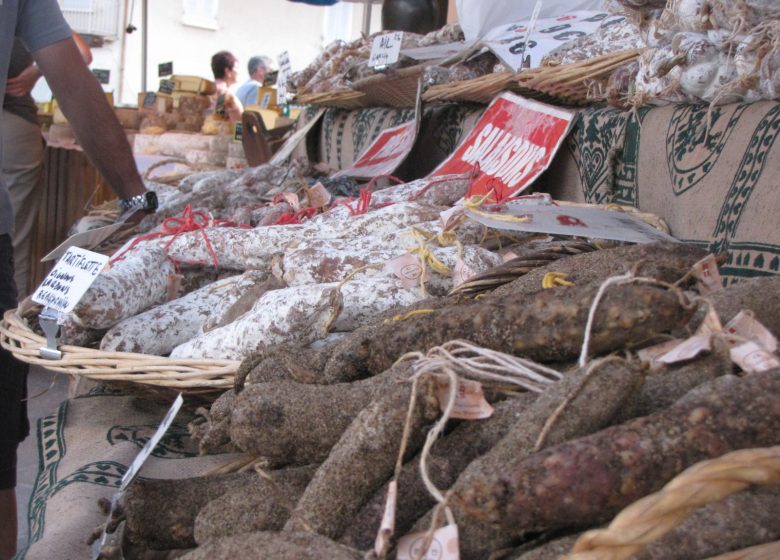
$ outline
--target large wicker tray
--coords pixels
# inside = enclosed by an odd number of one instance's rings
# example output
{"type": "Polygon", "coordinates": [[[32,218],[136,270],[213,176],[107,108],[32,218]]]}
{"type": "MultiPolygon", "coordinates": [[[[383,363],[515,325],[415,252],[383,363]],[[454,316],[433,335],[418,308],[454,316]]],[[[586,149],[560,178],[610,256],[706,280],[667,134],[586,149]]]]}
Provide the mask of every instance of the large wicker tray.
{"type": "Polygon", "coordinates": [[[366,107],[370,106],[367,97],[364,93],[350,89],[341,89],[328,92],[318,93],[303,93],[296,96],[294,102],[298,104],[347,109],[353,109],[366,107]]]}
{"type": "Polygon", "coordinates": [[[38,365],[50,370],[103,382],[114,383],[126,387],[129,383],[144,386],[152,392],[161,393],[181,392],[187,394],[204,396],[211,393],[219,393],[232,387],[240,362],[231,360],[178,359],[123,352],[107,352],[95,349],[64,345],[57,348],[63,353],[60,360],[43,359],[40,355],[39,349],[46,346],[46,339],[34,332],[22,315],[21,308],[7,311],[0,325],[0,344],[18,359],[26,363],[38,365]]]}
{"type": "Polygon", "coordinates": [[[370,106],[388,106],[400,108],[413,108],[416,104],[418,85],[421,76],[426,67],[433,63],[429,62],[392,71],[386,74],[377,74],[354,82],[353,88],[365,94],[366,100],[370,106]]]}
{"type": "Polygon", "coordinates": [[[605,93],[593,87],[604,83],[616,68],[637,58],[642,50],[634,49],[604,55],[575,64],[534,68],[517,73],[507,72],[496,73],[465,81],[433,86],[422,95],[425,102],[446,101],[489,103],[495,96],[504,91],[511,91],[532,99],[574,106],[581,106],[604,101],[605,93]]]}

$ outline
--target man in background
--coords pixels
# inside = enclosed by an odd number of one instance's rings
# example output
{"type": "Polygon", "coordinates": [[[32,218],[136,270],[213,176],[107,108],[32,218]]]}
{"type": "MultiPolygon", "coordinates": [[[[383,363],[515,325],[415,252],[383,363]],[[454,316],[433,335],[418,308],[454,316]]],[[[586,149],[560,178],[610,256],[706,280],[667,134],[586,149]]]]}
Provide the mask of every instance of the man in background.
{"type": "MultiPolygon", "coordinates": [[[[139,174],[125,133],[107,100],[102,88],[85,64],[82,56],[72,38],[72,31],[63,17],[56,0],[1,0],[0,5],[0,76],[7,77],[14,41],[17,36],[31,54],[52,90],[86,154],[120,199],[120,206],[128,212],[153,211],[156,207],[155,193],[147,192],[139,174]]],[[[6,349],[0,349],[0,560],[6,560],[14,556],[16,549],[17,527],[15,487],[16,483],[16,453],[18,445],[29,433],[25,402],[27,365],[17,360],[6,349]]],[[[0,174],[0,314],[16,306],[17,295],[14,280],[13,248],[11,239],[14,217],[9,193],[0,174]]],[[[6,83],[4,78],[0,83],[0,97],[5,97],[6,83]]],[[[0,116],[0,127],[5,128],[5,118],[0,116]]]]}
{"type": "Polygon", "coordinates": [[[239,87],[236,93],[237,97],[243,106],[254,105],[258,105],[258,90],[263,85],[266,75],[270,70],[270,58],[263,56],[252,56],[248,62],[248,71],[250,79],[239,87]]]}

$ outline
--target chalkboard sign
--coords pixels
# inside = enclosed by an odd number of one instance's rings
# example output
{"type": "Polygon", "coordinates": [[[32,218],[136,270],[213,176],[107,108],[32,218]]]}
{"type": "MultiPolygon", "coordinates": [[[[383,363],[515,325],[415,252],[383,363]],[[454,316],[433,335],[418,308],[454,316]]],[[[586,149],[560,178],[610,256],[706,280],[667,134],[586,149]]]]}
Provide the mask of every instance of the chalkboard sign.
{"type": "Polygon", "coordinates": [[[171,80],[163,79],[160,82],[159,91],[160,93],[171,94],[175,89],[175,82],[171,80]]]}
{"type": "Polygon", "coordinates": [[[148,108],[154,107],[156,103],[157,96],[155,92],[146,92],[143,99],[143,107],[148,108]]]}
{"type": "Polygon", "coordinates": [[[173,62],[168,62],[164,63],[158,64],[158,77],[169,76],[173,74],[173,62]]]}
{"type": "Polygon", "coordinates": [[[110,70],[106,69],[92,69],[91,71],[96,77],[99,83],[104,84],[108,84],[110,77],[110,70]]]}

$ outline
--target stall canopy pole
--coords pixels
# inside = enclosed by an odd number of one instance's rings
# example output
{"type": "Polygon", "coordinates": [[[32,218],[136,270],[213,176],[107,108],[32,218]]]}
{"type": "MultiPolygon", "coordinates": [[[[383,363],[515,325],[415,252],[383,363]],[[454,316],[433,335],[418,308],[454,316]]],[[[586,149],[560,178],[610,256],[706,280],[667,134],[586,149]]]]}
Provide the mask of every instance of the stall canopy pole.
{"type": "Polygon", "coordinates": [[[363,34],[368,37],[370,30],[371,15],[372,5],[372,0],[364,0],[363,25],[363,34]]]}
{"type": "Polygon", "coordinates": [[[142,79],[141,83],[143,92],[147,92],[147,44],[148,36],[147,32],[148,22],[148,0],[143,0],[142,3],[142,79]]]}

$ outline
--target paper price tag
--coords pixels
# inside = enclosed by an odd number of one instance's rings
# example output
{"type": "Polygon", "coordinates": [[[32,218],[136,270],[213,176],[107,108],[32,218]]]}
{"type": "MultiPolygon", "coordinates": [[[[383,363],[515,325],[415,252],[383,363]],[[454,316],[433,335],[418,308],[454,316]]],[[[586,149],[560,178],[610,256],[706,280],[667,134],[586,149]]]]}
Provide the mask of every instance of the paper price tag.
{"type": "Polygon", "coordinates": [[[464,263],[460,255],[456,259],[453,275],[453,283],[455,287],[465,282],[476,274],[469,266],[464,263]]]}
{"type": "MultiPolygon", "coordinates": [[[[294,211],[300,210],[300,201],[298,195],[295,193],[283,193],[282,198],[292,207],[294,211]]],[[[320,186],[324,189],[320,183],[316,184],[320,186]]],[[[329,193],[325,192],[329,195],[329,193]]]]}
{"type": "Polygon", "coordinates": [[[403,287],[408,288],[413,288],[419,285],[421,280],[425,282],[425,275],[426,271],[424,266],[416,255],[408,253],[385,262],[384,270],[391,272],[399,278],[403,287]]]}
{"type": "Polygon", "coordinates": [[[308,206],[316,208],[321,208],[329,205],[331,200],[331,194],[327,190],[322,183],[318,182],[315,185],[306,191],[308,200],[308,206]]]}
{"type": "Polygon", "coordinates": [[[423,552],[422,547],[424,544],[426,533],[415,533],[404,537],[399,540],[397,548],[397,560],[459,560],[459,543],[457,525],[449,525],[435,531],[433,535],[433,539],[427,550],[423,552]]]}
{"type": "Polygon", "coordinates": [[[755,373],[769,370],[780,366],[780,359],[775,355],[769,352],[754,342],[747,342],[731,349],[730,354],[732,361],[747,373],[755,373]]]}
{"type": "Polygon", "coordinates": [[[739,344],[741,340],[746,340],[753,341],[770,352],[775,352],[778,347],[778,343],[773,334],[754,318],[751,312],[742,310],[726,325],[724,329],[727,334],[734,335],[740,339],[727,339],[731,345],[739,344]]]}
{"type": "Polygon", "coordinates": [[[723,285],[721,276],[719,272],[717,262],[714,255],[709,255],[692,266],[692,271],[698,282],[701,293],[704,295],[723,290],[723,285]]]}
{"type": "Polygon", "coordinates": [[[670,351],[658,358],[658,362],[666,364],[670,364],[691,359],[702,352],[711,350],[711,335],[698,335],[685,340],[670,351]]]}
{"type": "Polygon", "coordinates": [[[667,354],[680,345],[682,341],[677,339],[673,339],[665,342],[642,349],[637,352],[637,356],[640,360],[640,361],[649,363],[651,369],[659,369],[663,364],[659,362],[659,358],[667,354]]]}
{"type": "Polygon", "coordinates": [[[403,37],[403,32],[394,32],[386,33],[376,37],[373,42],[369,60],[368,66],[372,68],[378,68],[390,65],[398,61],[403,37]]]}
{"type": "MultiPolygon", "coordinates": [[[[454,406],[451,414],[451,418],[471,420],[485,419],[491,417],[494,411],[493,407],[485,400],[481,383],[474,381],[461,379],[458,383],[454,406]]],[[[436,392],[437,398],[440,404],[440,408],[444,411],[449,403],[450,379],[446,376],[436,375],[436,392]]]]}
{"type": "Polygon", "coordinates": [[[464,213],[464,206],[457,205],[440,213],[440,217],[442,224],[443,230],[447,230],[455,226],[463,219],[464,213]]]}
{"type": "Polygon", "coordinates": [[[723,332],[723,326],[714,308],[710,308],[701,324],[697,330],[697,334],[701,335],[718,333],[723,332]]]}
{"type": "Polygon", "coordinates": [[[70,247],[54,267],[34,293],[32,297],[33,301],[65,314],[72,310],[97,277],[108,261],[110,257],[76,247],[70,247]]]}

